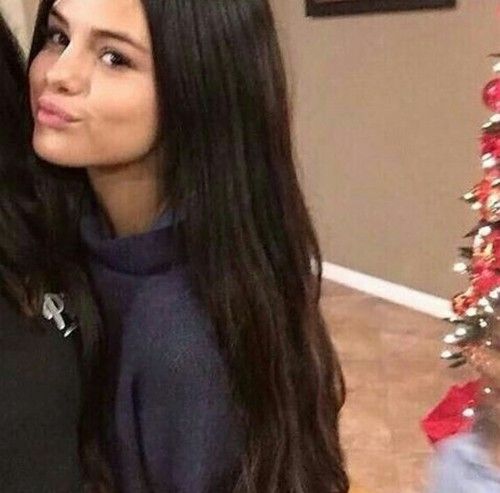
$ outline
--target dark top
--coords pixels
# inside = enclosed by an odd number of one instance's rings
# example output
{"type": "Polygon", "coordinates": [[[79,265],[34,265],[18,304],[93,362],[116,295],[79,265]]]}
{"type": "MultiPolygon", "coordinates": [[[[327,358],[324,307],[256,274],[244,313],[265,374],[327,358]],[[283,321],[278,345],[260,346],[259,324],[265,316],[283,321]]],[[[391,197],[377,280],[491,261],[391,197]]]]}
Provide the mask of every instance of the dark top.
{"type": "Polygon", "coordinates": [[[108,367],[110,392],[109,452],[121,492],[196,493],[222,493],[231,491],[240,468],[243,434],[230,393],[226,365],[219,349],[214,329],[201,305],[193,294],[186,267],[174,248],[170,215],[166,214],[149,233],[114,239],[108,235],[95,214],[90,214],[82,221],[82,236],[87,247],[93,281],[108,331],[109,345],[108,367]]]}
{"type": "Polygon", "coordinates": [[[4,298],[0,297],[0,493],[78,493],[82,491],[80,465],[78,455],[78,431],[80,407],[81,385],[74,333],[66,339],[52,324],[44,320],[37,326],[26,317],[19,314],[4,298]]]}

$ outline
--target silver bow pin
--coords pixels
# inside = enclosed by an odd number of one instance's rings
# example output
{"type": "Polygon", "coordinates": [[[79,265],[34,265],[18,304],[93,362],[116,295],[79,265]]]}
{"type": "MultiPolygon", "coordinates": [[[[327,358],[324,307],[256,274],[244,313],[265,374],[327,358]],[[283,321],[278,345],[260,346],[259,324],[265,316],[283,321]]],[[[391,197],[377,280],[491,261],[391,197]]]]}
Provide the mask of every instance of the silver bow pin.
{"type": "Polygon", "coordinates": [[[43,317],[47,320],[53,320],[58,330],[65,333],[62,334],[66,338],[77,328],[77,324],[73,321],[68,324],[64,316],[65,315],[64,311],[65,307],[62,295],[50,293],[44,294],[44,300],[42,310],[43,317]]]}

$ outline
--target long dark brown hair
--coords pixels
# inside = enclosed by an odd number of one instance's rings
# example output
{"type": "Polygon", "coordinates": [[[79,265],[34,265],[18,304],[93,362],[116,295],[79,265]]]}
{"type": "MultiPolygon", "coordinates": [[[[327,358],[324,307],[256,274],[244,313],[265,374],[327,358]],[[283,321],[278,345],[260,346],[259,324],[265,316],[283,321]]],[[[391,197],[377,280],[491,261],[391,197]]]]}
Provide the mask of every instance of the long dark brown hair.
{"type": "Polygon", "coordinates": [[[40,244],[40,231],[34,219],[35,197],[34,181],[29,171],[28,155],[29,155],[27,115],[24,96],[24,67],[20,48],[4,19],[0,15],[0,101],[0,120],[2,129],[0,135],[0,291],[21,310],[27,313],[35,310],[31,301],[37,288],[31,289],[31,284],[26,281],[35,272],[42,270],[39,264],[40,260],[37,249],[40,244]],[[37,255],[31,255],[36,251],[37,255]]]}
{"type": "MultiPolygon", "coordinates": [[[[285,76],[272,15],[267,0],[142,0],[152,36],[161,126],[160,139],[168,159],[164,162],[167,192],[171,203],[183,205],[181,227],[194,288],[209,312],[227,361],[236,403],[243,409],[248,439],[235,493],[345,493],[349,488],[339,441],[338,416],[345,396],[340,366],[319,309],[321,286],[321,257],[316,236],[297,181],[290,136],[288,100],[285,76]]],[[[49,10],[55,0],[43,0],[40,7],[30,59],[42,49],[49,10]]]]}
{"type": "Polygon", "coordinates": [[[98,484],[110,484],[110,479],[101,457],[99,439],[95,429],[96,399],[90,381],[96,378],[102,339],[97,311],[91,295],[86,273],[79,266],[77,251],[77,230],[71,221],[76,213],[77,204],[70,194],[59,193],[63,189],[58,185],[56,194],[52,193],[55,189],[52,178],[48,179],[44,176],[49,171],[37,165],[31,152],[29,112],[26,95],[26,76],[22,53],[15,38],[2,17],[0,16],[0,213],[0,292],[27,319],[34,330],[42,330],[39,321],[41,316],[43,295],[48,292],[64,292],[70,302],[72,311],[80,322],[79,340],[84,388],[84,402],[81,424],[81,451],[86,483],[96,490],[98,484]],[[68,233],[61,243],[65,228],[68,233]]]}

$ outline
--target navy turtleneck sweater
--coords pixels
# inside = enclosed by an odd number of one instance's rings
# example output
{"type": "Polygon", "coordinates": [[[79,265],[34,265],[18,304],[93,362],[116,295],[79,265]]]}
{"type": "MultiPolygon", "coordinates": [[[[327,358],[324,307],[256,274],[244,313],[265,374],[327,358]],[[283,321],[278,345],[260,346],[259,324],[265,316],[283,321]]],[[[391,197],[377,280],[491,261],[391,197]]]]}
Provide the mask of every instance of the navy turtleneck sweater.
{"type": "Polygon", "coordinates": [[[205,311],[193,293],[186,267],[174,246],[171,216],[167,213],[148,233],[113,239],[105,230],[96,214],[89,214],[82,220],[82,236],[87,249],[92,278],[108,334],[109,416],[108,431],[110,460],[117,477],[119,490],[124,493],[158,492],[165,493],[222,493],[232,491],[240,468],[243,445],[243,429],[231,397],[226,366],[218,346],[215,331],[205,311]]]}

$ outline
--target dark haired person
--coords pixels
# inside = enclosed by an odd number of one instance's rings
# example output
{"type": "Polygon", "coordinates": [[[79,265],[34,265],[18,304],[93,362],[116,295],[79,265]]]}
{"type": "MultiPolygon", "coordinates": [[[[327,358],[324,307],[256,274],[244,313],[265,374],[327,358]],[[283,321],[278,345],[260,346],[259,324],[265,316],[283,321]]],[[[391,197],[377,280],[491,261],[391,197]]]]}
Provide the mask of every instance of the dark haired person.
{"type": "Polygon", "coordinates": [[[30,88],[34,125],[33,145],[41,161],[56,168],[62,178],[81,183],[73,198],[82,201],[81,218],[77,213],[70,224],[80,223],[95,290],[109,339],[107,358],[107,420],[109,456],[122,492],[346,493],[348,487],[338,435],[338,414],[344,399],[342,373],[318,307],[322,263],[317,242],[297,181],[292,155],[285,79],[271,11],[266,0],[46,0],[41,2],[30,59],[30,88]]]}
{"type": "Polygon", "coordinates": [[[64,253],[64,247],[53,243],[50,237],[56,227],[49,203],[42,200],[43,190],[39,188],[30,153],[28,124],[29,110],[25,102],[25,71],[20,50],[5,21],[0,17],[0,311],[0,492],[8,493],[79,493],[87,484],[98,488],[110,483],[101,460],[96,468],[92,463],[100,457],[97,432],[84,415],[90,415],[91,407],[86,405],[85,373],[92,374],[99,337],[95,328],[85,322],[93,311],[89,296],[83,296],[85,277],[64,253]],[[73,291],[74,312],[70,318],[59,293],[73,291]],[[82,315],[78,327],[71,323],[77,314],[82,315]],[[78,285],[73,289],[68,286],[74,282],[78,285]]]}

